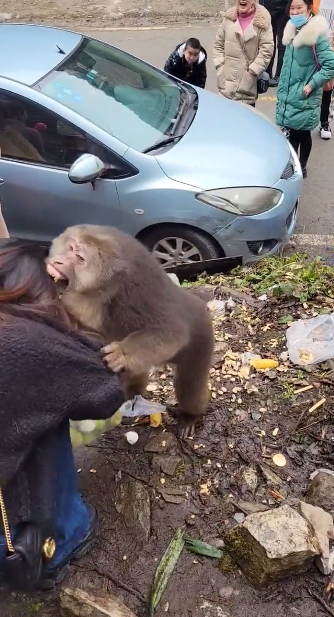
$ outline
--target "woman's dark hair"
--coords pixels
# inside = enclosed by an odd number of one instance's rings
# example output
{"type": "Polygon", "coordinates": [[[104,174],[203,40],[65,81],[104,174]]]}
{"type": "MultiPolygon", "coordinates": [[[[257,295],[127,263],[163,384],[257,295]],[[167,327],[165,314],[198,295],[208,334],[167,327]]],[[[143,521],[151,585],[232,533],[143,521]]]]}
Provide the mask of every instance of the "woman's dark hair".
{"type": "Polygon", "coordinates": [[[65,322],[69,322],[67,315],[57,299],[57,290],[54,282],[46,270],[45,260],[48,254],[49,245],[32,241],[8,238],[0,240],[0,318],[4,319],[4,314],[14,313],[23,316],[55,317],[65,322]]]}

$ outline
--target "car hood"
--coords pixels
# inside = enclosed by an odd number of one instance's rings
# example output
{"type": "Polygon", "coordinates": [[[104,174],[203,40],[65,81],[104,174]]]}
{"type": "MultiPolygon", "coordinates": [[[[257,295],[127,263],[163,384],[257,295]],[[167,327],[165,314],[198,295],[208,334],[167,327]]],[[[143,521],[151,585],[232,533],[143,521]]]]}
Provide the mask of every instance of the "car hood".
{"type": "Polygon", "coordinates": [[[286,138],[276,126],[262,114],[245,104],[235,102],[218,95],[198,89],[199,103],[196,115],[185,136],[175,145],[166,152],[156,156],[156,160],[165,174],[171,179],[206,190],[223,187],[248,186],[273,186],[279,179],[290,157],[290,151],[286,138]]]}

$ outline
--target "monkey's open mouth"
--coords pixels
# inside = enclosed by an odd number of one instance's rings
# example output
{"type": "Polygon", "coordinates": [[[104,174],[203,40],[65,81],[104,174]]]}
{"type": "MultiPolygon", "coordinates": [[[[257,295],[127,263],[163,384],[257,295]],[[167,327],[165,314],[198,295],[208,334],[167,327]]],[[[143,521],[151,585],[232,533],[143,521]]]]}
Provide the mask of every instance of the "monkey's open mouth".
{"type": "Polygon", "coordinates": [[[49,275],[55,282],[59,286],[65,291],[69,285],[69,281],[67,277],[61,272],[51,264],[47,264],[46,268],[49,275]]]}

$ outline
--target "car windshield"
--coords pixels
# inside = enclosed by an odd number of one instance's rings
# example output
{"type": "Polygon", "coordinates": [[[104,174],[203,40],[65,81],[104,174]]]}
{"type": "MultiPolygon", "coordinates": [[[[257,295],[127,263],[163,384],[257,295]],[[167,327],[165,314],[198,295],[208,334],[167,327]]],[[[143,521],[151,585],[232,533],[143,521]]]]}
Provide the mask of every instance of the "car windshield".
{"type": "Polygon", "coordinates": [[[186,94],[186,90],[169,77],[150,66],[118,49],[98,41],[85,38],[72,55],[53,71],[37,83],[34,87],[44,94],[79,114],[128,146],[141,152],[169,135],[179,111],[183,105],[186,94]]]}

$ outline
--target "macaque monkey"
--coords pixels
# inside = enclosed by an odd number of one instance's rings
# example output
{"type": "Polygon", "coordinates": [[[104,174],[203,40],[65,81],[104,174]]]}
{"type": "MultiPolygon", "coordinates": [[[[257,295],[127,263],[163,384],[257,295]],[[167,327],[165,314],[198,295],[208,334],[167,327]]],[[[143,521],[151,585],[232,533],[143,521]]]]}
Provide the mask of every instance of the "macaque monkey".
{"type": "Polygon", "coordinates": [[[209,400],[208,381],[214,346],[214,338],[210,314],[204,301],[193,293],[176,285],[166,274],[155,259],[141,243],[132,237],[114,228],[91,225],[77,225],[69,228],[53,241],[47,261],[48,272],[56,280],[62,301],[67,310],[81,326],[97,331],[108,344],[103,349],[104,359],[112,371],[122,374],[126,398],[131,398],[137,394],[145,395],[150,369],[169,363],[175,367],[174,385],[178,406],[178,433],[181,438],[189,437],[194,433],[196,422],[202,418],[209,400]]]}

